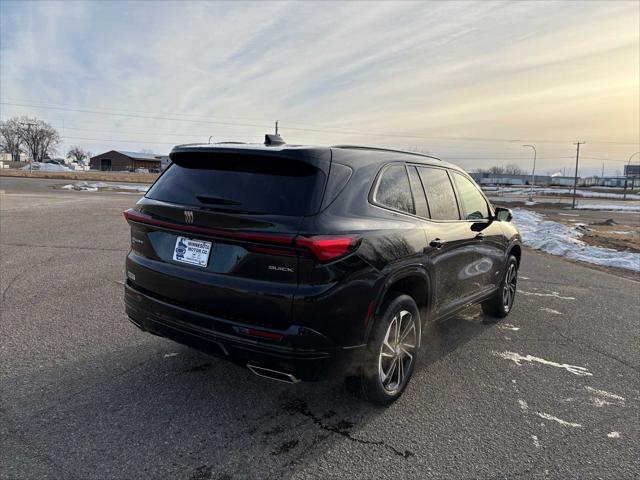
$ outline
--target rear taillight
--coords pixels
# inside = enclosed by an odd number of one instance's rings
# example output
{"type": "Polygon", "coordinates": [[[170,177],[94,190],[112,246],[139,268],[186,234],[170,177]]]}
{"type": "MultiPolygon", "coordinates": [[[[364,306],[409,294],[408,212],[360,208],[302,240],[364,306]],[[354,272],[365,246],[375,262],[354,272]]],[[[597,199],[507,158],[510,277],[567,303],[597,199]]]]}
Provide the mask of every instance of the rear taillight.
{"type": "Polygon", "coordinates": [[[122,213],[129,223],[139,223],[172,230],[189,232],[209,236],[233,239],[252,244],[244,245],[250,252],[274,255],[293,256],[297,255],[304,256],[311,254],[321,262],[327,262],[335,260],[354,251],[358,243],[358,237],[351,235],[344,235],[296,236],[285,234],[242,232],[217,229],[192,225],[180,224],[169,221],[157,219],[133,209],[129,209],[122,213]]]}
{"type": "Polygon", "coordinates": [[[353,236],[317,236],[307,237],[301,236],[296,238],[296,247],[302,247],[307,249],[312,252],[315,257],[322,262],[326,262],[334,260],[355,250],[357,243],[357,237],[353,236]]]}

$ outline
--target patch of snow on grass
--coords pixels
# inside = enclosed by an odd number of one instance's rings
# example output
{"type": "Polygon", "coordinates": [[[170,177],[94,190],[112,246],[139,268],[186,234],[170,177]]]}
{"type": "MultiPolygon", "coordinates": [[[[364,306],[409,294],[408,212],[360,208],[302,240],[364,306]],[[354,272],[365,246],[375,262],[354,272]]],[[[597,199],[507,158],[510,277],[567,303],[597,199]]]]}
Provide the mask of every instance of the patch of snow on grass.
{"type": "Polygon", "coordinates": [[[586,203],[575,206],[577,209],[596,210],[621,211],[640,212],[640,205],[630,205],[608,204],[594,204],[586,203]]]}
{"type": "Polygon", "coordinates": [[[34,162],[32,165],[26,165],[20,169],[24,171],[29,171],[31,170],[36,171],[59,172],[68,172],[72,170],[66,166],[55,164],[34,162]]]}
{"type": "Polygon", "coordinates": [[[89,191],[94,192],[100,190],[105,190],[110,191],[115,190],[129,192],[145,193],[149,189],[149,185],[131,184],[114,184],[102,182],[94,182],[90,183],[85,181],[81,181],[73,184],[66,185],[59,187],[66,190],[89,191]]]}
{"type": "Polygon", "coordinates": [[[539,363],[545,365],[564,369],[573,374],[579,376],[593,376],[586,368],[567,364],[562,364],[529,355],[523,356],[514,352],[506,351],[504,352],[492,352],[494,355],[504,359],[512,361],[518,365],[522,365],[523,362],[539,363]]]}
{"type": "Polygon", "coordinates": [[[560,223],[546,220],[539,213],[517,208],[513,210],[514,220],[520,231],[525,245],[548,253],[598,265],[621,268],[640,272],[640,254],[587,245],[579,238],[583,235],[578,229],[568,227],[560,223]]]}

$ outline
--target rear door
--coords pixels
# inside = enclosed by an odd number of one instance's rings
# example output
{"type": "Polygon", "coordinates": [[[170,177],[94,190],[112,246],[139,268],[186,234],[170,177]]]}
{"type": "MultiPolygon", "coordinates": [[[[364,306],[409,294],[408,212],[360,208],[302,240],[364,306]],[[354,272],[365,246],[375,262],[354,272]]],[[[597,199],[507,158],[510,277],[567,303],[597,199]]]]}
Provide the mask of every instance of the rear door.
{"type": "Polygon", "coordinates": [[[425,194],[429,221],[424,223],[427,240],[427,247],[425,253],[433,273],[435,289],[434,304],[436,315],[443,314],[457,307],[471,297],[477,290],[480,284],[473,270],[476,257],[474,250],[476,232],[471,231],[470,224],[462,220],[452,181],[446,169],[438,167],[414,166],[417,172],[425,194]]]}
{"type": "Polygon", "coordinates": [[[298,284],[298,258],[293,242],[303,218],[319,211],[331,157],[303,152],[287,155],[282,153],[197,151],[172,153],[172,164],[152,187],[128,218],[132,226],[132,247],[130,267],[134,270],[134,285],[143,291],[165,300],[221,318],[275,328],[286,328],[291,322],[291,303],[298,284]]]}

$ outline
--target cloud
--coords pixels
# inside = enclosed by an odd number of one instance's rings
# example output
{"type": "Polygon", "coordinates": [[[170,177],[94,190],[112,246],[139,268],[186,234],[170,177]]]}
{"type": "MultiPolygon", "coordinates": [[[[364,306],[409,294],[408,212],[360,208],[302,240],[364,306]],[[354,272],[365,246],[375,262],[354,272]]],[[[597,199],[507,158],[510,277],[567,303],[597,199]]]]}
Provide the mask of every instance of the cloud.
{"type": "MultiPolygon", "coordinates": [[[[113,116],[2,105],[2,117],[29,112],[65,128],[66,143],[84,143],[95,151],[112,148],[168,150],[171,143],[215,139],[256,140],[278,118],[288,141],[311,143],[369,143],[419,147],[447,157],[465,156],[529,158],[518,143],[462,141],[443,137],[465,137],[567,140],[566,144],[544,143],[538,148],[541,158],[570,156],[574,139],[606,139],[637,143],[640,87],[638,4],[634,2],[584,2],[579,10],[569,2],[409,2],[339,3],[105,2],[2,2],[1,99],[76,106],[81,109],[163,113],[154,116],[190,118],[191,122],[113,116]],[[339,132],[382,131],[439,138],[379,137],[339,132]],[[246,123],[259,126],[216,125],[198,120],[246,123]],[[292,128],[318,129],[318,125],[334,132],[326,133],[292,128]],[[79,138],[127,140],[118,142],[79,138]]],[[[624,159],[634,145],[586,144],[585,150],[593,155],[624,159]]],[[[497,161],[463,160],[468,169],[497,161]]],[[[540,161],[543,169],[558,166],[558,160],[540,161]]],[[[585,166],[599,169],[600,162],[585,160],[585,166]]],[[[612,171],[623,164],[610,162],[612,171]]]]}

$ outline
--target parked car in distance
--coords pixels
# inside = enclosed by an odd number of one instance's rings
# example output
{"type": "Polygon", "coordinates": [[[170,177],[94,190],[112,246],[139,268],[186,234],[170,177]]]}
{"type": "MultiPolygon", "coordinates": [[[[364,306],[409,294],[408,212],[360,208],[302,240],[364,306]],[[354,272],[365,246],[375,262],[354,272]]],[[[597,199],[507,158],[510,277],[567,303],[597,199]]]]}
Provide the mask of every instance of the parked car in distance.
{"type": "Polygon", "coordinates": [[[426,322],[442,320],[477,302],[491,318],[504,318],[513,308],[522,243],[508,209],[494,208],[464,170],[424,154],[354,146],[322,147],[287,145],[277,136],[267,135],[265,144],[213,144],[176,146],[170,154],[172,162],[134,208],[123,212],[131,227],[131,248],[126,260],[125,304],[128,317],[139,328],[232,361],[263,377],[291,383],[344,376],[351,391],[378,405],[390,404],[402,394],[412,376],[420,351],[422,331],[426,322]]]}

